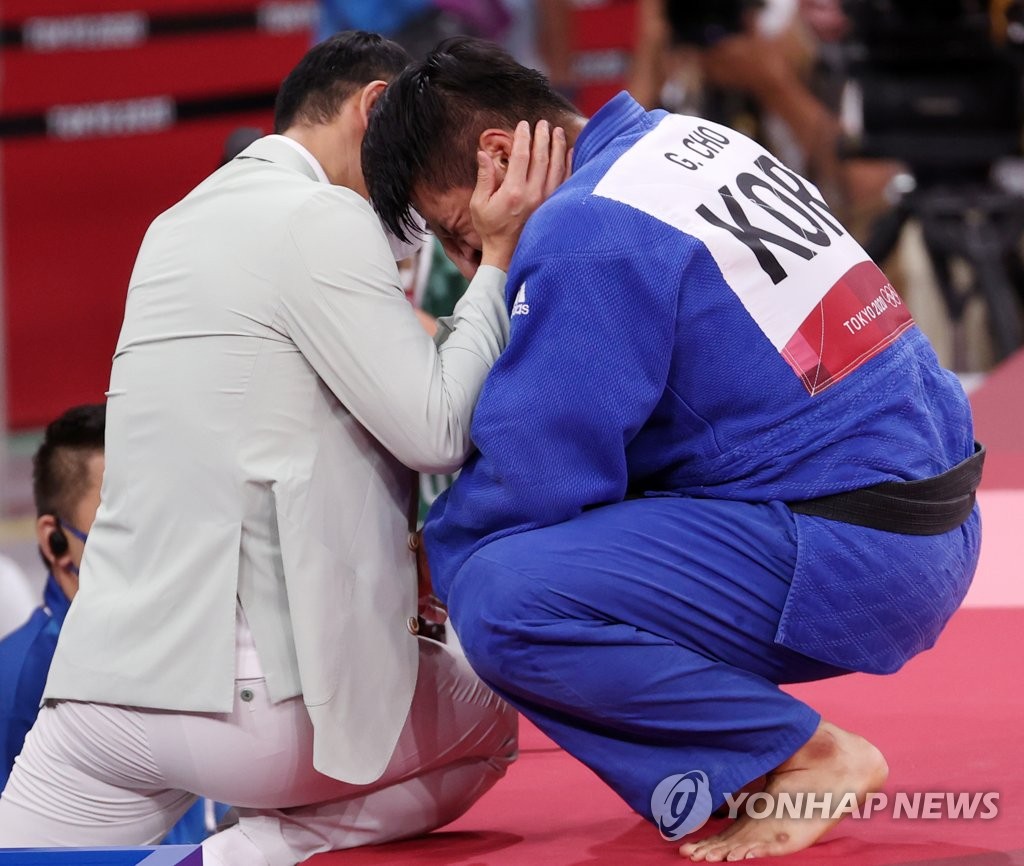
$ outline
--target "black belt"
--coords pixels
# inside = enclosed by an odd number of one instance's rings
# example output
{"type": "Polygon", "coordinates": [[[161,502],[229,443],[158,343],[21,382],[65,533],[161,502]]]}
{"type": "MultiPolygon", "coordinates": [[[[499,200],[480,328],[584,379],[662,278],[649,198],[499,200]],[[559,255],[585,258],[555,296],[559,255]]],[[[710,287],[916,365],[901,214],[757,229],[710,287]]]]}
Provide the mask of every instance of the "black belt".
{"type": "Polygon", "coordinates": [[[809,500],[787,503],[793,512],[906,535],[939,535],[961,526],[972,512],[975,502],[975,494],[981,478],[985,454],[985,447],[976,441],[973,455],[946,472],[927,479],[905,482],[884,482],[868,487],[809,500]]]}

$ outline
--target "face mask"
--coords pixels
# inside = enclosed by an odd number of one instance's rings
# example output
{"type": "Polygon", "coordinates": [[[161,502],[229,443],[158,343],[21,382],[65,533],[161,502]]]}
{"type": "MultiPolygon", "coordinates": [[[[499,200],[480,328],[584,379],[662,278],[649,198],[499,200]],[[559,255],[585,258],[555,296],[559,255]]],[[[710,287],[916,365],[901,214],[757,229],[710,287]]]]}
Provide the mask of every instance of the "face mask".
{"type": "Polygon", "coordinates": [[[395,261],[398,262],[408,258],[415,254],[424,245],[426,234],[426,223],[418,213],[411,211],[416,226],[415,230],[408,230],[414,239],[409,242],[399,240],[386,226],[382,225],[395,261]]]}
{"type": "MultiPolygon", "coordinates": [[[[85,544],[89,535],[81,531],[64,521],[57,519],[61,529],[67,532],[85,544]]],[[[69,563],[68,568],[71,571],[77,576],[79,575],[79,568],[73,563],[69,563]]]]}

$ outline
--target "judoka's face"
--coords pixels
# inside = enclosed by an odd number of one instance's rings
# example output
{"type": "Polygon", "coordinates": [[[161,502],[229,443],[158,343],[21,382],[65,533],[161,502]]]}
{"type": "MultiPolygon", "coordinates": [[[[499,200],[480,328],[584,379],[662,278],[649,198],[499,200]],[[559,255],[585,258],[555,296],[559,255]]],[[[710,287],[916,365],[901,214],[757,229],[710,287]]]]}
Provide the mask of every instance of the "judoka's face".
{"type": "Polygon", "coordinates": [[[418,186],[412,197],[413,206],[423,217],[429,229],[439,240],[446,254],[467,279],[472,279],[480,265],[482,252],[482,243],[473,223],[470,210],[470,203],[473,193],[472,187],[458,187],[442,192],[418,186]]]}

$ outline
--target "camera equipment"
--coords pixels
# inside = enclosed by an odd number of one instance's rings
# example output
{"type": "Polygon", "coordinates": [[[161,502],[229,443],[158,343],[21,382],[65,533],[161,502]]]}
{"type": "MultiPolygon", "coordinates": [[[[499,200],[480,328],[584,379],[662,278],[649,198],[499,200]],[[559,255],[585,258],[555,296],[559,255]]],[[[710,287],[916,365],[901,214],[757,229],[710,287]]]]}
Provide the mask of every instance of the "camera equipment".
{"type": "Polygon", "coordinates": [[[946,179],[952,175],[982,177],[997,158],[1020,153],[1022,120],[1021,73],[1017,54],[994,41],[988,3],[975,0],[931,0],[927,2],[898,2],[894,0],[850,0],[844,5],[853,25],[851,38],[847,46],[848,82],[841,111],[848,124],[850,150],[864,156],[896,157],[909,163],[919,180],[946,179]]]}
{"type": "Polygon", "coordinates": [[[763,0],[665,0],[664,5],[666,18],[670,28],[673,41],[678,44],[690,44],[706,47],[712,45],[725,36],[744,31],[744,18],[747,11],[763,7],[763,0]]]}
{"type": "Polygon", "coordinates": [[[843,4],[853,26],[846,49],[847,79],[839,111],[847,137],[845,155],[896,158],[908,164],[916,183],[891,213],[876,224],[865,248],[877,261],[886,258],[896,245],[906,219],[913,217],[921,224],[925,245],[957,336],[967,303],[975,296],[986,301],[993,346],[1000,360],[1021,344],[1021,323],[1018,297],[1023,284],[1020,245],[1024,227],[1024,204],[1019,197],[997,187],[989,179],[995,161],[1021,153],[1024,106],[1020,57],[1009,42],[1000,44],[994,32],[992,8],[984,0],[850,0],[843,4]],[[953,278],[953,261],[966,261],[972,278],[969,286],[957,286],[953,278]]]}

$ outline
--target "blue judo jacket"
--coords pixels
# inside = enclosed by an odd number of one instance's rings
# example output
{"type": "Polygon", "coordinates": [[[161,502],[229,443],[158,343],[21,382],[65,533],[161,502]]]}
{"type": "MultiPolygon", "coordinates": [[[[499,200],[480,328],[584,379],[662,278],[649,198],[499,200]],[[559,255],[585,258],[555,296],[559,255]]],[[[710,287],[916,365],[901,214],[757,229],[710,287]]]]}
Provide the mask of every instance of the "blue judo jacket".
{"type": "MultiPolygon", "coordinates": [[[[794,502],[893,480],[915,480],[941,473],[971,455],[974,441],[969,403],[955,375],[943,369],[893,286],[833,215],[815,187],[737,131],[700,118],[645,111],[623,92],[589,120],[576,144],[572,177],[529,220],[510,268],[507,296],[512,325],[509,343],[482,389],[471,430],[476,451],[449,492],[437,500],[425,527],[425,540],[436,588],[442,597],[472,553],[499,537],[569,520],[583,511],[638,495],[794,502]]],[[[846,668],[888,673],[931,644],[968,589],[981,542],[978,510],[962,527],[939,537],[909,537],[797,514],[796,569],[776,640],[794,650],[846,668]]]]}

